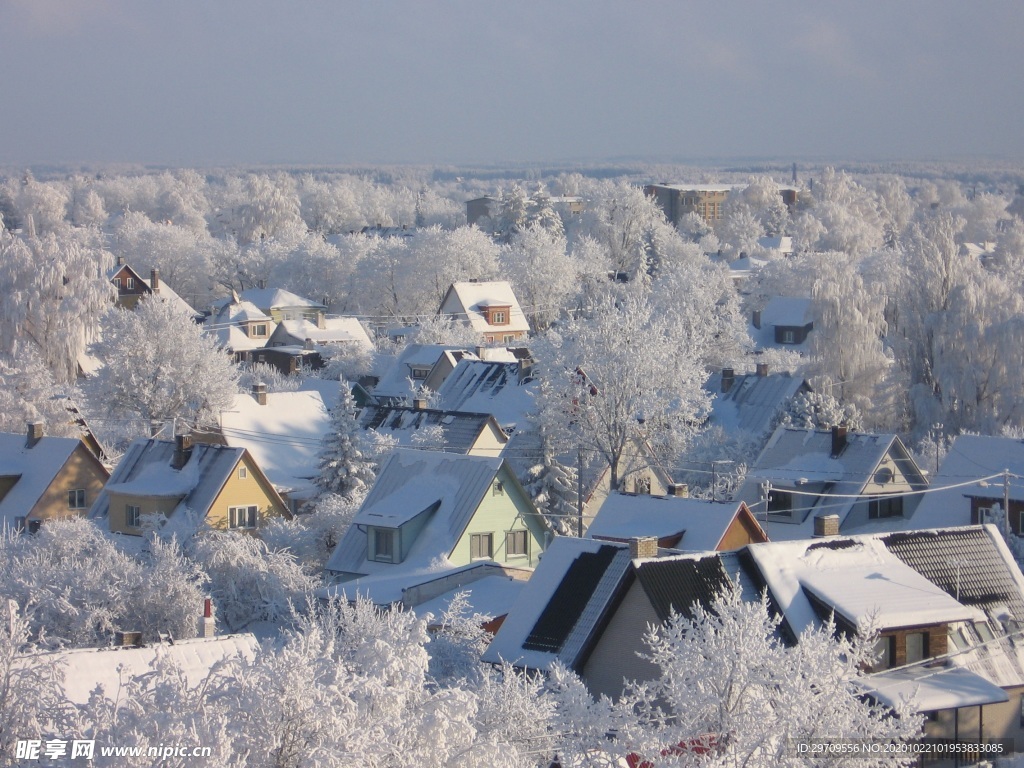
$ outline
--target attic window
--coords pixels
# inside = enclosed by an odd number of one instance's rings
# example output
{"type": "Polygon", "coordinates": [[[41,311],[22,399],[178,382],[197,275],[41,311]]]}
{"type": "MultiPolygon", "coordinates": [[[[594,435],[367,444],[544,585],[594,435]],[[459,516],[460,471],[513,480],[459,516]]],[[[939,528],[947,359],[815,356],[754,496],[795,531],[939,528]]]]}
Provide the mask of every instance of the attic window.
{"type": "Polygon", "coordinates": [[[495,480],[492,485],[492,495],[497,496],[504,495],[503,483],[499,480],[495,480]]]}
{"type": "Polygon", "coordinates": [[[781,343],[790,344],[795,344],[795,333],[791,330],[784,330],[782,333],[781,343]]]}
{"type": "Polygon", "coordinates": [[[267,334],[267,326],[264,322],[260,324],[252,324],[250,327],[251,331],[250,336],[253,337],[265,337],[267,334]]]}
{"type": "Polygon", "coordinates": [[[876,519],[896,517],[901,517],[903,513],[903,496],[884,496],[871,499],[869,503],[869,519],[876,519]]]}
{"type": "Polygon", "coordinates": [[[126,505],[125,510],[125,519],[127,527],[137,528],[140,527],[141,519],[141,507],[134,505],[126,505]]]}
{"type": "Polygon", "coordinates": [[[390,529],[372,528],[373,555],[372,560],[384,562],[395,562],[394,543],[394,537],[395,531],[390,529]]]}
{"type": "Polygon", "coordinates": [[[507,312],[503,310],[499,310],[491,313],[491,324],[498,325],[507,324],[507,312]]]}
{"type": "Polygon", "coordinates": [[[791,493],[773,488],[770,493],[767,510],[769,514],[775,514],[791,516],[794,508],[794,498],[791,493]]]}
{"type": "Polygon", "coordinates": [[[86,506],[86,492],[84,489],[68,490],[68,505],[69,509],[84,509],[86,506]]]}
{"type": "Polygon", "coordinates": [[[113,284],[120,290],[121,286],[121,279],[120,277],[116,277],[112,279],[113,284]]]}
{"type": "Polygon", "coordinates": [[[430,369],[428,368],[416,367],[411,368],[411,377],[415,380],[421,380],[425,379],[429,375],[430,369]]]}
{"type": "Polygon", "coordinates": [[[238,478],[242,480],[247,479],[247,469],[244,465],[238,468],[238,478]]]}
{"type": "Polygon", "coordinates": [[[125,286],[128,291],[134,289],[134,278],[128,276],[125,280],[125,286]]]}

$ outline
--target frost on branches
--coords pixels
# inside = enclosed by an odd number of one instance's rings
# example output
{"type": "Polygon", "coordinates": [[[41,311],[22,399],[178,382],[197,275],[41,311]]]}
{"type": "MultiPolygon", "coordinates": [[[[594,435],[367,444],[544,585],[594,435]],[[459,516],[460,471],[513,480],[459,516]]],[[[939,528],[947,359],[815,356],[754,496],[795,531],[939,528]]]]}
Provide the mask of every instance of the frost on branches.
{"type": "Polygon", "coordinates": [[[228,355],[217,348],[216,342],[175,305],[158,297],[143,297],[132,312],[114,308],[109,311],[103,324],[102,339],[93,346],[103,365],[92,384],[90,395],[93,402],[111,414],[135,413],[146,422],[186,419],[198,426],[215,422],[221,411],[230,408],[237,390],[238,372],[228,355]]]}
{"type": "MultiPolygon", "coordinates": [[[[875,660],[870,637],[837,637],[832,622],[803,633],[792,648],[781,643],[776,632],[780,619],[771,617],[766,596],[757,602],[744,602],[735,584],[717,597],[707,609],[696,603],[691,620],[678,615],[648,635],[649,659],[659,667],[662,676],[652,683],[635,685],[623,698],[618,707],[640,714],[637,720],[626,727],[620,738],[638,754],[653,757],[655,765],[769,766],[814,764],[809,758],[795,755],[790,742],[818,738],[856,741],[905,742],[919,737],[923,720],[909,711],[896,713],[860,698],[857,683],[864,678],[863,669],[875,660]],[[683,754],[661,761],[656,758],[666,748],[703,738],[714,744],[713,757],[683,754]]],[[[848,763],[863,768],[914,763],[914,757],[901,764],[887,755],[874,759],[859,754],[848,763]]],[[[828,765],[846,765],[846,761],[836,757],[828,765]]]]}
{"type": "Polygon", "coordinates": [[[363,432],[357,421],[357,408],[348,383],[341,380],[339,401],[331,413],[331,426],[324,440],[320,456],[318,484],[322,491],[356,499],[363,497],[375,481],[374,460],[363,444],[363,432]]]}

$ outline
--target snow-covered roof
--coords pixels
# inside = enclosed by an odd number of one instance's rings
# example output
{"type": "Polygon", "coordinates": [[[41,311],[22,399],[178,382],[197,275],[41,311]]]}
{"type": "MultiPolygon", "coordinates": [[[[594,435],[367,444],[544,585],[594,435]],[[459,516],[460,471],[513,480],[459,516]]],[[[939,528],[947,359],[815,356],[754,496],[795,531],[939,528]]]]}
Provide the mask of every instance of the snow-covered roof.
{"type": "Polygon", "coordinates": [[[158,659],[168,659],[183,673],[189,687],[198,687],[217,663],[234,658],[252,661],[259,651],[259,644],[252,634],[244,633],[208,638],[177,640],[172,643],[160,643],[139,647],[119,647],[96,649],[76,649],[20,656],[15,659],[15,665],[28,667],[43,663],[59,663],[63,672],[62,688],[67,698],[76,705],[86,705],[92,693],[98,688],[106,698],[117,701],[124,695],[121,686],[131,680],[152,672],[158,659]]]}
{"type": "Polygon", "coordinates": [[[530,414],[536,410],[535,397],[537,386],[533,381],[521,382],[519,374],[520,364],[462,359],[438,390],[436,403],[439,408],[446,410],[465,411],[491,414],[505,432],[510,432],[527,422],[530,414]]]}
{"type": "Polygon", "coordinates": [[[226,323],[263,322],[261,321],[272,322],[272,318],[254,304],[245,300],[225,304],[214,317],[214,324],[226,323]]]}
{"type": "Polygon", "coordinates": [[[206,330],[217,338],[220,347],[233,351],[243,351],[263,348],[276,328],[274,320],[253,304],[245,301],[227,303],[223,306],[206,325],[206,330]],[[267,337],[250,338],[240,326],[254,322],[267,324],[267,337]]]}
{"type": "Polygon", "coordinates": [[[221,433],[227,445],[246,449],[279,491],[309,490],[312,486],[312,479],[318,475],[319,454],[323,438],[330,429],[330,416],[320,394],[314,391],[272,392],[266,395],[266,405],[260,405],[251,394],[238,394],[230,407],[221,413],[221,433]]]}
{"type": "Polygon", "coordinates": [[[527,332],[530,326],[508,281],[488,281],[486,282],[458,282],[451,285],[442,303],[438,314],[449,315],[468,324],[477,332],[527,332]],[[482,309],[488,307],[503,307],[509,307],[507,323],[493,325],[488,322],[482,309]]]}
{"type": "Polygon", "coordinates": [[[13,529],[15,518],[27,515],[45,492],[81,442],[78,438],[43,436],[29,449],[26,434],[0,433],[0,478],[17,477],[16,483],[0,498],[0,525],[13,529]]]}
{"type": "MultiPolygon", "coordinates": [[[[164,282],[161,277],[157,293],[152,293],[150,297],[169,302],[181,312],[195,318],[200,318],[204,316],[187,302],[164,282]]],[[[152,290],[151,278],[141,278],[142,282],[152,290]]]]}
{"type": "Polygon", "coordinates": [[[742,509],[740,502],[723,503],[671,496],[654,496],[647,494],[631,494],[612,492],[605,500],[587,530],[587,538],[623,541],[638,537],[654,537],[661,539],[683,534],[679,543],[671,545],[672,549],[696,552],[711,551],[717,549],[725,533],[742,509]]]}
{"type": "Polygon", "coordinates": [[[413,369],[431,370],[446,351],[458,351],[467,356],[474,356],[463,348],[454,346],[413,344],[406,346],[373,388],[372,394],[381,401],[403,400],[411,397],[413,393],[409,380],[413,369]]]}
{"type": "Polygon", "coordinates": [[[546,551],[533,575],[512,606],[500,629],[482,657],[484,662],[497,663],[505,661],[524,668],[547,669],[553,661],[559,660],[571,667],[575,666],[586,644],[630,567],[630,547],[621,544],[570,537],[556,537],[546,551]]]}
{"type": "Polygon", "coordinates": [[[372,429],[381,434],[394,438],[400,447],[415,447],[423,438],[425,428],[436,428],[440,430],[440,442],[433,448],[454,453],[468,453],[476,448],[482,434],[490,425],[494,430],[500,443],[508,442],[491,415],[486,413],[453,412],[436,409],[419,409],[401,406],[368,406],[360,412],[360,425],[365,429],[372,429]]]}
{"type": "Polygon", "coordinates": [[[770,373],[766,375],[740,374],[734,376],[733,383],[728,392],[722,392],[722,372],[711,375],[703,388],[713,395],[710,422],[731,433],[739,429],[756,436],[765,435],[771,427],[777,417],[806,385],[802,377],[795,377],[788,373],[770,373]]]}
{"type": "Polygon", "coordinates": [[[813,322],[813,316],[811,312],[812,303],[810,298],[781,296],[783,297],[772,297],[762,311],[761,316],[762,328],[766,325],[772,326],[801,327],[813,322]]]}
{"type": "Polygon", "coordinates": [[[249,302],[267,312],[274,309],[297,308],[312,308],[326,310],[326,306],[283,289],[277,288],[252,288],[242,292],[241,297],[244,301],[249,302]]]}
{"type": "Polygon", "coordinates": [[[503,463],[503,459],[418,450],[396,449],[385,461],[372,488],[361,506],[356,519],[365,519],[369,511],[393,510],[392,517],[377,523],[389,528],[401,524],[403,515],[420,513],[431,508],[424,526],[401,564],[384,563],[368,560],[367,531],[355,524],[349,527],[325,566],[326,570],[340,573],[372,575],[398,571],[411,573],[447,558],[475,513],[503,463]]]}
{"type": "Polygon", "coordinates": [[[527,582],[501,574],[493,574],[468,584],[458,587],[414,607],[413,611],[422,618],[430,614],[437,623],[449,609],[452,601],[456,595],[461,593],[465,595],[468,615],[478,615],[485,620],[490,620],[508,613],[511,607],[522,591],[527,582]]]}
{"type": "Polygon", "coordinates": [[[654,186],[686,192],[690,191],[697,192],[728,192],[744,188],[745,185],[719,184],[696,184],[674,183],[657,183],[650,186],[654,186]]]}
{"type": "Polygon", "coordinates": [[[365,329],[356,317],[330,317],[323,320],[323,327],[306,319],[293,320],[289,319],[282,320],[276,334],[275,343],[283,336],[291,337],[290,341],[281,339],[287,344],[302,345],[307,338],[318,344],[355,344],[371,351],[375,348],[365,329]]]}
{"type": "Polygon", "coordinates": [[[105,520],[109,517],[110,492],[158,498],[180,498],[174,512],[188,509],[200,514],[206,514],[245,453],[245,448],[195,443],[185,465],[178,471],[171,466],[177,443],[171,441],[139,438],[130,444],[88,514],[90,519],[105,520]]]}
{"type": "MultiPolygon", "coordinates": [[[[830,430],[807,430],[781,426],[775,431],[749,472],[736,497],[746,502],[759,520],[765,519],[761,484],[767,480],[776,488],[802,492],[796,498],[796,510],[788,521],[768,520],[766,529],[771,540],[810,538],[813,534],[813,519],[818,513],[838,515],[842,532],[852,532],[843,528],[850,512],[884,458],[890,455],[907,477],[913,491],[921,490],[928,484],[897,436],[893,434],[846,433],[844,446],[838,455],[832,456],[833,436],[830,430]]],[[[905,517],[872,522],[898,529],[908,525],[905,517]]]]}
{"type": "Polygon", "coordinates": [[[887,706],[895,708],[900,706],[906,701],[913,701],[917,712],[929,712],[1004,702],[1009,700],[1007,693],[1001,688],[979,675],[965,668],[946,665],[938,666],[914,666],[876,673],[868,676],[860,682],[860,688],[875,700],[887,706]]]}
{"type": "Polygon", "coordinates": [[[1008,489],[1010,500],[1024,500],[1024,441],[1013,438],[975,435],[962,435],[956,437],[931,483],[933,490],[956,485],[947,490],[936,490],[926,495],[914,516],[929,526],[962,525],[971,523],[971,506],[968,497],[990,500],[1002,506],[1003,494],[1003,478],[990,476],[1010,470],[1008,489]],[[981,478],[991,478],[982,482],[981,478]]]}
{"type": "Polygon", "coordinates": [[[793,254],[793,238],[789,236],[767,236],[758,239],[758,244],[764,248],[770,250],[775,250],[785,254],[793,254]]]}

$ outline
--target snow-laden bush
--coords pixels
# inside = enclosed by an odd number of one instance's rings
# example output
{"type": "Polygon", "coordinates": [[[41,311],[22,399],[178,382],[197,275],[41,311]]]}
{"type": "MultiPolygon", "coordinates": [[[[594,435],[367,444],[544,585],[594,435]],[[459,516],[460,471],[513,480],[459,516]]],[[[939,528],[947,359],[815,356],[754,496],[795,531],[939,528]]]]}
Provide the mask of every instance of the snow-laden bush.
{"type": "Polygon", "coordinates": [[[208,575],[211,595],[217,607],[219,617],[230,630],[237,631],[255,621],[285,622],[293,613],[295,605],[303,605],[314,584],[290,552],[271,549],[260,539],[234,532],[209,530],[194,537],[187,544],[187,553],[208,575]]]}

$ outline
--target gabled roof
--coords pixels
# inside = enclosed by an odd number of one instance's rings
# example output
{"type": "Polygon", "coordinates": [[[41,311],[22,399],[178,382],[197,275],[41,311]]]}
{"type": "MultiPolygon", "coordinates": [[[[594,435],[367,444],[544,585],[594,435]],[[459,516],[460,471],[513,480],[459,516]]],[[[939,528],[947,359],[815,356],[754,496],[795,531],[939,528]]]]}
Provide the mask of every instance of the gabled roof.
{"type": "Polygon", "coordinates": [[[439,389],[437,393],[437,407],[448,410],[490,413],[507,433],[527,423],[529,414],[535,410],[535,397],[537,386],[533,381],[520,382],[520,364],[463,359],[458,364],[439,389]]]}
{"type": "Polygon", "coordinates": [[[276,336],[286,335],[291,337],[291,343],[302,345],[307,338],[318,344],[336,343],[341,344],[355,344],[372,351],[375,347],[357,317],[331,317],[324,319],[323,328],[307,319],[290,320],[286,319],[281,322],[275,333],[276,336]]]}
{"type": "Polygon", "coordinates": [[[326,306],[283,289],[277,288],[252,288],[242,292],[241,297],[245,301],[250,302],[266,312],[277,309],[296,308],[305,308],[326,310],[326,306]]]}
{"type": "Polygon", "coordinates": [[[438,449],[446,452],[467,454],[473,449],[483,432],[490,426],[507,442],[507,438],[491,415],[484,413],[453,412],[435,409],[419,409],[401,406],[368,406],[360,412],[360,425],[365,429],[371,429],[396,439],[400,447],[414,447],[422,429],[438,426],[443,436],[438,449]]]}
{"type": "Polygon", "coordinates": [[[722,372],[717,372],[710,376],[703,388],[713,395],[710,422],[730,432],[738,428],[754,435],[764,435],[770,430],[776,418],[788,405],[799,392],[809,388],[802,377],[794,377],[788,372],[763,375],[749,374],[734,375],[733,383],[728,392],[722,392],[722,372]]]}
{"type": "Polygon", "coordinates": [[[259,651],[259,644],[252,634],[245,633],[206,638],[179,640],[136,647],[86,648],[17,656],[14,665],[24,667],[55,662],[61,664],[62,674],[61,687],[67,698],[76,705],[86,705],[95,689],[100,688],[105,697],[115,701],[124,693],[121,689],[124,683],[152,672],[154,663],[160,658],[166,658],[182,671],[189,687],[198,687],[209,674],[216,663],[235,658],[251,662],[259,651]]]}
{"type": "Polygon", "coordinates": [[[458,282],[451,285],[442,301],[439,314],[450,315],[466,323],[479,332],[527,332],[530,328],[527,320],[509,282],[505,281],[489,281],[487,282],[458,282]],[[483,312],[484,307],[509,307],[508,324],[492,325],[488,323],[483,312]]]}
{"type": "Polygon", "coordinates": [[[813,322],[811,298],[801,297],[784,297],[771,298],[761,313],[762,325],[793,327],[801,327],[813,322]]]}
{"type": "Polygon", "coordinates": [[[319,455],[323,438],[330,430],[330,416],[319,392],[313,391],[267,393],[266,405],[260,405],[251,394],[238,394],[229,408],[221,412],[220,432],[228,446],[247,449],[268,478],[280,492],[312,488],[311,478],[318,476],[319,455]]]}
{"type": "Polygon", "coordinates": [[[654,537],[660,540],[678,537],[677,541],[669,545],[671,549],[692,552],[703,552],[717,550],[726,532],[737,517],[745,513],[752,524],[758,525],[742,502],[723,503],[689,498],[613,492],[605,500],[587,530],[587,538],[621,541],[642,537],[654,537]]]}
{"type": "Polygon", "coordinates": [[[624,585],[624,579],[630,568],[630,551],[627,545],[570,537],[556,537],[546,551],[533,575],[510,610],[508,615],[483,657],[484,662],[498,663],[505,661],[520,667],[545,670],[557,659],[572,668],[578,664],[585,652],[595,629],[624,585]]]}
{"type": "Polygon", "coordinates": [[[190,305],[160,277],[159,288],[155,295],[152,290],[152,279],[143,277],[130,265],[126,263],[120,263],[108,270],[107,275],[111,280],[121,271],[126,270],[131,273],[138,282],[148,290],[149,295],[154,295],[172,304],[180,310],[183,314],[187,314],[196,319],[202,318],[203,314],[190,305]]]}
{"type": "Polygon", "coordinates": [[[930,526],[967,524],[971,521],[969,497],[991,500],[1002,505],[1003,493],[1003,479],[999,477],[980,482],[973,482],[1009,470],[1008,493],[1010,500],[1024,501],[1024,441],[1013,438],[975,435],[962,435],[955,438],[938,472],[932,479],[932,486],[937,489],[947,486],[960,486],[932,492],[926,495],[915,514],[930,526]]]}
{"type": "Polygon", "coordinates": [[[689,617],[694,602],[707,606],[729,581],[738,582],[743,598],[751,601],[760,599],[760,584],[740,553],[720,553],[631,560],[629,545],[559,536],[549,547],[530,581],[526,585],[483,657],[484,662],[496,663],[506,661],[520,667],[546,670],[555,659],[574,669],[580,669],[631,586],[638,582],[660,620],[665,621],[673,612],[689,617]]]}
{"type": "MultiPolygon", "coordinates": [[[[26,434],[0,433],[0,478],[18,478],[13,486],[0,500],[0,526],[14,527],[16,517],[26,516],[40,499],[70,457],[82,442],[77,438],[44,436],[28,449],[26,434]]],[[[100,466],[91,452],[85,449],[85,453],[100,466]]]]}
{"type": "MultiPolygon", "coordinates": [[[[832,432],[828,430],[808,430],[779,426],[748,473],[746,480],[736,496],[758,511],[757,518],[763,519],[764,508],[761,486],[766,479],[777,489],[790,489],[807,493],[798,497],[799,507],[793,523],[769,523],[769,535],[772,540],[810,538],[813,534],[813,517],[818,513],[839,515],[841,529],[858,498],[873,479],[876,470],[887,455],[891,455],[903,468],[914,491],[927,487],[927,481],[898,437],[892,434],[847,433],[842,451],[838,455],[832,456],[832,432]]],[[[905,518],[899,518],[878,523],[905,526],[905,518]]]]}
{"type": "MultiPolygon", "coordinates": [[[[200,515],[207,514],[216,498],[238,464],[247,453],[244,448],[200,443],[194,444],[187,462],[179,471],[171,467],[176,445],[173,441],[139,438],[131,443],[87,515],[94,520],[104,520],[109,516],[110,493],[121,493],[147,497],[180,499],[173,512],[191,510],[200,515]]],[[[284,503],[268,483],[268,489],[282,509],[284,503]]],[[[258,472],[263,471],[253,462],[258,472]]]]}
{"type": "Polygon", "coordinates": [[[416,514],[427,512],[426,525],[417,538],[404,561],[399,564],[381,563],[368,560],[366,529],[359,524],[351,525],[326,563],[326,570],[340,573],[361,574],[391,573],[397,570],[409,571],[430,566],[434,561],[442,561],[450,554],[475,513],[504,462],[499,458],[469,456],[422,450],[396,449],[385,461],[372,488],[357,513],[357,519],[366,519],[371,511],[380,515],[385,527],[398,525],[411,508],[416,514]],[[389,509],[393,512],[394,520],[383,520],[389,509]]]}
{"type": "Polygon", "coordinates": [[[216,336],[220,347],[233,351],[242,351],[263,348],[276,328],[274,320],[253,304],[243,300],[224,304],[206,326],[208,332],[216,336]],[[267,323],[267,338],[251,339],[239,326],[252,322],[267,323]]]}
{"type": "Polygon", "coordinates": [[[413,368],[424,369],[432,369],[446,352],[460,352],[467,356],[476,357],[461,347],[444,345],[427,345],[414,343],[406,346],[373,388],[372,393],[380,402],[403,400],[412,396],[409,378],[413,368]]]}

